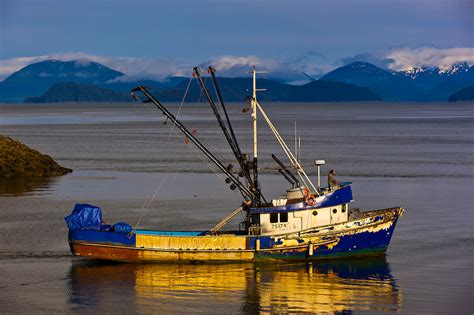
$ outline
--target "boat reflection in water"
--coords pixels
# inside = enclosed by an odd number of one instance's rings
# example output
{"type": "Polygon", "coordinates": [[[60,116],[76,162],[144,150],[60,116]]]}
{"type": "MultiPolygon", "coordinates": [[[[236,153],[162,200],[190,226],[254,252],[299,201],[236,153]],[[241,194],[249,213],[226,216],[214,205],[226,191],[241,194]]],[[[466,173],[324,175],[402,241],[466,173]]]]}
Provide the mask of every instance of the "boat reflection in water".
{"type": "Polygon", "coordinates": [[[317,263],[288,263],[260,264],[256,263],[234,264],[159,264],[149,265],[106,263],[77,261],[72,265],[70,273],[70,302],[73,308],[84,308],[89,310],[126,311],[144,311],[152,309],[163,313],[180,311],[185,312],[193,311],[212,312],[242,312],[246,313],[261,312],[275,312],[280,313],[293,312],[344,313],[361,310],[380,311],[400,311],[403,294],[390,273],[390,268],[383,256],[369,259],[347,260],[317,263]]]}

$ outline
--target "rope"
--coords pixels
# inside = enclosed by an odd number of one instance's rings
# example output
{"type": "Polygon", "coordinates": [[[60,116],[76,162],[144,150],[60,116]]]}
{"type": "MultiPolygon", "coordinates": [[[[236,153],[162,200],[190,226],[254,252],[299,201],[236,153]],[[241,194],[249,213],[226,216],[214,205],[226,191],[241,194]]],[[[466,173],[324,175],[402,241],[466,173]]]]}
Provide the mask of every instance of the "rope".
{"type": "MultiPolygon", "coordinates": [[[[164,183],[170,173],[166,173],[158,187],[155,191],[148,203],[147,203],[146,199],[145,199],[141,209],[142,214],[135,225],[135,229],[137,229],[139,225],[145,214],[145,210],[148,210],[151,204],[155,199],[157,195],[164,183]]],[[[177,112],[176,117],[177,118],[178,118],[180,113],[191,84],[193,78],[191,77],[188,83],[187,87],[180,105],[177,112]]],[[[168,146],[176,124],[174,122],[169,133],[168,138],[166,144],[168,146]]]]}

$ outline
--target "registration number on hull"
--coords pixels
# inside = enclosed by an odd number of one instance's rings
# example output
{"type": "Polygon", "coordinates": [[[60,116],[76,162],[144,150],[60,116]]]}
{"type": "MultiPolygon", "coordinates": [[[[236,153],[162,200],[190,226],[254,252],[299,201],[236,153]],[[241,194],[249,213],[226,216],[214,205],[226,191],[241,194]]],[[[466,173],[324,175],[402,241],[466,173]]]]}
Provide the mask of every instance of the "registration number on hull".
{"type": "Polygon", "coordinates": [[[281,229],[285,230],[294,229],[296,228],[296,224],[284,223],[272,223],[271,226],[272,229],[281,229]]]}

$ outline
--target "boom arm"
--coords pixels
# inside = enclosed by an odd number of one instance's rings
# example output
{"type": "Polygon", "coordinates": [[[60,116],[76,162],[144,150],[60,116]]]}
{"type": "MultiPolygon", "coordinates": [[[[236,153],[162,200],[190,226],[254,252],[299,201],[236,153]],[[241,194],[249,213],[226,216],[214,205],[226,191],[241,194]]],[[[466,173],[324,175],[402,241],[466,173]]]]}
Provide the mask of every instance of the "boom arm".
{"type": "Polygon", "coordinates": [[[255,194],[247,188],[238,178],[228,170],[224,164],[213,155],[191,132],[166,108],[143,86],[138,86],[130,91],[133,98],[143,103],[153,103],[162,113],[165,116],[176,125],[180,131],[202,151],[230,180],[238,187],[245,199],[249,199],[253,200],[255,194]],[[139,92],[147,98],[144,99],[139,98],[136,94],[136,92],[139,92]]]}
{"type": "Polygon", "coordinates": [[[247,162],[242,153],[240,148],[227,112],[222,96],[215,74],[215,69],[212,67],[208,67],[209,71],[211,74],[213,84],[216,90],[217,96],[222,108],[229,128],[231,139],[234,145],[234,154],[236,157],[243,172],[245,177],[253,190],[253,182],[250,175],[250,171],[247,162]]]}
{"type": "Polygon", "coordinates": [[[244,159],[234,133],[224,104],[222,98],[214,73],[215,70],[211,67],[208,68],[211,73],[214,86],[216,89],[218,98],[220,103],[223,108],[224,113],[228,124],[229,130],[227,128],[218,110],[216,105],[213,100],[203,81],[198,67],[194,67],[194,73],[203,92],[206,97],[211,108],[217,120],[219,125],[222,130],[227,141],[231,149],[243,172],[245,177],[253,190],[253,183],[251,179],[248,167],[244,159]]]}

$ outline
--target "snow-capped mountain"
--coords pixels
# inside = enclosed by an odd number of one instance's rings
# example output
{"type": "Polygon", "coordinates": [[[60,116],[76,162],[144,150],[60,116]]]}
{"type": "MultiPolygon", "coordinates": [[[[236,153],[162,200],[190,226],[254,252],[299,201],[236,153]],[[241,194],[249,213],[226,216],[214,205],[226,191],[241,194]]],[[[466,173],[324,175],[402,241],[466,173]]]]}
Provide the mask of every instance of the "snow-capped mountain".
{"type": "Polygon", "coordinates": [[[398,72],[402,75],[413,80],[414,83],[420,88],[426,90],[436,90],[431,94],[436,95],[443,95],[454,92],[463,87],[474,83],[474,67],[467,62],[458,62],[452,65],[446,66],[429,67],[421,68],[412,68],[398,72]]]}
{"type": "Polygon", "coordinates": [[[345,66],[336,69],[323,76],[320,80],[336,81],[349,83],[368,88],[374,92],[382,96],[384,100],[398,101],[413,100],[447,100],[449,95],[466,86],[474,85],[474,67],[465,62],[459,62],[449,67],[445,66],[420,68],[415,67],[400,71],[394,71],[380,68],[372,64],[364,62],[354,62],[345,66]]]}
{"type": "Polygon", "coordinates": [[[461,62],[458,62],[452,65],[445,65],[434,67],[412,67],[405,70],[399,71],[402,74],[412,79],[416,79],[425,76],[439,76],[445,78],[451,76],[462,75],[468,72],[472,71],[473,66],[470,65],[465,61],[461,62]]]}
{"type": "Polygon", "coordinates": [[[445,66],[437,67],[439,75],[456,75],[468,72],[473,68],[473,66],[468,64],[469,63],[465,61],[463,62],[458,62],[451,66],[445,66]]]}
{"type": "Polygon", "coordinates": [[[428,70],[428,68],[412,67],[408,68],[408,69],[400,71],[400,73],[411,79],[415,80],[419,75],[427,70],[428,70]]]}
{"type": "Polygon", "coordinates": [[[366,87],[378,94],[381,95],[384,100],[390,101],[411,100],[417,92],[414,83],[408,78],[395,72],[388,70],[382,69],[372,64],[364,62],[354,62],[336,69],[323,76],[320,80],[327,81],[335,81],[354,84],[362,87],[366,87]]]}

